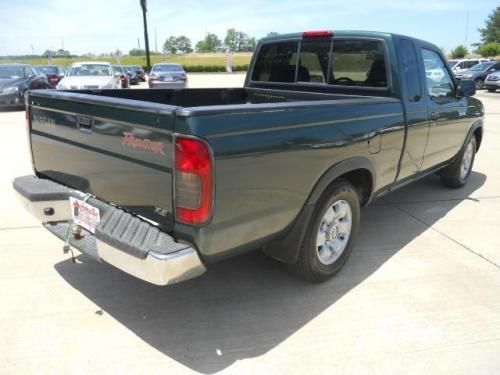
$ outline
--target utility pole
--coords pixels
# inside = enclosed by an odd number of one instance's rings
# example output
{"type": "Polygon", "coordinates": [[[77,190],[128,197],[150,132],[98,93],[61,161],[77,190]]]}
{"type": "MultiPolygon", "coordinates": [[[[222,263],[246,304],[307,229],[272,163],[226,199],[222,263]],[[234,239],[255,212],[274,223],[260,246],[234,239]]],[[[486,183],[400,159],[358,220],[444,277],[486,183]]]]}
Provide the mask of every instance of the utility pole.
{"type": "Polygon", "coordinates": [[[157,37],[157,32],[156,25],[154,30],[155,32],[155,50],[157,54],[158,52],[157,37]]]}
{"type": "Polygon", "coordinates": [[[137,38],[138,48],[139,52],[141,48],[140,47],[140,38],[137,38]]]}
{"type": "Polygon", "coordinates": [[[469,11],[467,11],[466,16],[465,34],[465,42],[464,44],[467,49],[468,38],[468,34],[469,20],[469,11]]]}
{"type": "Polygon", "coordinates": [[[64,49],[64,40],[62,36],[61,37],[61,47],[63,51],[64,49]]]}
{"type": "Polygon", "coordinates": [[[140,0],[140,2],[143,14],[144,32],[145,44],[146,56],[147,70],[149,73],[151,66],[150,56],[149,45],[148,35],[147,24],[147,20],[146,16],[147,8],[147,1],[145,0],[140,0]]]}

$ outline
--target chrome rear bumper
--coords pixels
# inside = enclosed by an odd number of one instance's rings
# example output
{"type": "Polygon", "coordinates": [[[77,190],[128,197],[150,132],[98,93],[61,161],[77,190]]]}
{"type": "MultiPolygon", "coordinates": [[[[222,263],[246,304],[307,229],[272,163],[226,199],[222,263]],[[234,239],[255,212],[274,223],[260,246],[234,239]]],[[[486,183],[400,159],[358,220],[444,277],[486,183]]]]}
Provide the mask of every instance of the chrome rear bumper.
{"type": "MultiPolygon", "coordinates": [[[[101,221],[96,228],[95,235],[82,229],[82,238],[70,236],[69,243],[71,247],[89,255],[97,260],[102,260],[136,277],[157,285],[167,285],[194,278],[204,273],[206,269],[196,251],[193,247],[175,241],[172,237],[150,224],[117,208],[94,198],[87,201],[101,210],[101,221]],[[113,215],[126,217],[128,223],[126,228],[120,231],[120,237],[116,235],[110,220],[113,215]],[[128,241],[129,237],[136,239],[134,234],[140,226],[153,234],[154,241],[147,241],[149,236],[145,236],[144,241],[128,241]]],[[[18,196],[26,210],[43,223],[45,228],[62,240],[66,240],[67,232],[71,233],[72,219],[70,208],[69,197],[84,199],[87,195],[79,191],[70,189],[54,182],[30,176],[23,176],[15,179],[13,184],[18,196]]]]}

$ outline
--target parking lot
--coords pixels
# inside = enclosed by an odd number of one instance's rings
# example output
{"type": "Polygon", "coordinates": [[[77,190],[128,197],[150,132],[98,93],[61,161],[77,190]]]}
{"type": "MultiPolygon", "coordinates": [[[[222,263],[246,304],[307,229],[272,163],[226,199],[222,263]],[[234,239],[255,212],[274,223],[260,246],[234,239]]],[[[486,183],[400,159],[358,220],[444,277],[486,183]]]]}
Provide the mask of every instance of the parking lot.
{"type": "MultiPolygon", "coordinates": [[[[500,205],[500,93],[481,92],[476,95],[486,106],[485,136],[468,185],[460,190],[444,189],[434,175],[391,194],[364,209],[357,246],[347,264],[336,277],[326,283],[313,285],[303,282],[288,274],[282,266],[257,251],[216,265],[201,277],[178,285],[159,287],[147,284],[107,265],[96,263],[81,255],[75,265],[62,251],[62,243],[39,226],[18,203],[11,187],[11,179],[31,172],[23,111],[0,112],[0,126],[2,133],[0,188],[1,213],[0,222],[0,359],[2,374],[42,373],[51,374],[108,373],[139,374],[202,372],[253,373],[368,373],[423,374],[497,373],[500,366],[500,243],[498,214],[500,205]]],[[[243,74],[198,74],[189,76],[189,87],[242,86],[243,74]]]]}

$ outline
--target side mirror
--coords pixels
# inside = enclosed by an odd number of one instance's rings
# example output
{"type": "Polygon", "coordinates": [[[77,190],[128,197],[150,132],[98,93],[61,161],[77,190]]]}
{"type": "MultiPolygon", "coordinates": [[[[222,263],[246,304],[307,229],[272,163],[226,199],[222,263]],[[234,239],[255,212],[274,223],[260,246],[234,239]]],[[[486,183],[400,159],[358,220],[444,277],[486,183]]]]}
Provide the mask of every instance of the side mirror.
{"type": "Polygon", "coordinates": [[[457,95],[458,97],[462,97],[473,96],[476,92],[476,86],[474,81],[470,80],[461,80],[458,85],[457,91],[457,95]]]}

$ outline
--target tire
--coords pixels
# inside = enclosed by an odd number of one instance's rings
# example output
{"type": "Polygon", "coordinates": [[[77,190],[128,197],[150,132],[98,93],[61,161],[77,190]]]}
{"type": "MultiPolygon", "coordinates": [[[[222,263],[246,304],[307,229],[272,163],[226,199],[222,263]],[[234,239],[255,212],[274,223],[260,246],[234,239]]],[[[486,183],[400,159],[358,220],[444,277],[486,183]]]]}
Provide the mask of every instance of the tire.
{"type": "Polygon", "coordinates": [[[360,213],[360,199],[353,185],[345,180],[337,180],[323,194],[316,206],[302,243],[297,260],[294,264],[289,265],[290,270],[295,274],[305,280],[312,282],[319,282],[327,280],[342,268],[351,253],[357,235],[360,213]]]}
{"type": "Polygon", "coordinates": [[[497,90],[493,88],[490,88],[486,90],[489,91],[487,92],[493,93],[497,90]]]}
{"type": "Polygon", "coordinates": [[[476,137],[472,135],[461,151],[459,156],[455,162],[444,170],[441,176],[441,181],[444,186],[450,188],[461,188],[466,184],[472,170],[475,158],[477,147],[476,137]]]}
{"type": "Polygon", "coordinates": [[[475,80],[475,82],[476,90],[480,90],[483,89],[484,85],[484,80],[479,78],[475,80]]]}

